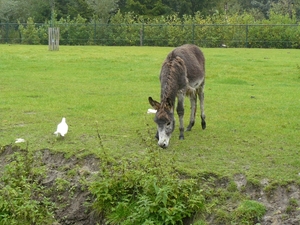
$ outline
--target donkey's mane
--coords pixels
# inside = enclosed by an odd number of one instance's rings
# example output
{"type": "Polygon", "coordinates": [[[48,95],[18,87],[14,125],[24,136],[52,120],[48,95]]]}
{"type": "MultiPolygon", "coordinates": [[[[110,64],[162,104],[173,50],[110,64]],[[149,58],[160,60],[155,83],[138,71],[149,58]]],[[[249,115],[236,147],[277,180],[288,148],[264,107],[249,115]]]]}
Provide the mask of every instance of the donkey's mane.
{"type": "Polygon", "coordinates": [[[167,99],[169,99],[174,103],[176,96],[178,91],[181,91],[188,96],[196,92],[196,89],[190,86],[188,78],[184,61],[179,57],[173,57],[173,53],[171,56],[167,58],[163,65],[164,69],[167,69],[167,73],[163,74],[163,78],[160,79],[165,79],[163,83],[163,90],[161,98],[161,104],[166,103],[167,99]]]}
{"type": "Polygon", "coordinates": [[[164,90],[163,94],[162,101],[166,101],[169,97],[171,100],[175,99],[176,95],[173,95],[177,93],[173,90],[176,90],[177,89],[176,84],[175,75],[174,77],[174,72],[173,61],[169,61],[171,62],[166,62],[167,72],[167,74],[165,74],[166,78],[166,81],[164,85],[164,90]]]}
{"type": "Polygon", "coordinates": [[[162,83],[163,87],[162,85],[161,100],[160,109],[158,110],[157,115],[156,114],[158,120],[169,120],[171,119],[168,113],[166,113],[170,111],[169,106],[169,102],[170,100],[173,104],[174,100],[175,102],[176,92],[174,92],[174,85],[175,81],[174,77],[171,72],[172,68],[172,61],[168,61],[166,60],[163,64],[163,68],[168,72],[162,76],[165,76],[160,78],[165,80],[162,83]]]}

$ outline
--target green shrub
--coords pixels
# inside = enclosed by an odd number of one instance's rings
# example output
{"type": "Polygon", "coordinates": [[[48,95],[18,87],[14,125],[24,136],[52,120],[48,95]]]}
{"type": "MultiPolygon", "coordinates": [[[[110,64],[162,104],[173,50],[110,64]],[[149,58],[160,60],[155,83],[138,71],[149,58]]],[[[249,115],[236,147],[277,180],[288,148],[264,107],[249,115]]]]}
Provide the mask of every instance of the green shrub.
{"type": "MultiPolygon", "coordinates": [[[[144,19],[143,16],[136,15],[130,12],[123,14],[119,12],[112,16],[109,23],[102,23],[94,18],[92,21],[87,21],[79,15],[75,19],[65,18],[55,19],[53,25],[60,28],[60,44],[65,45],[85,45],[90,44],[107,45],[130,46],[137,46],[141,44],[149,46],[178,46],[185,43],[194,43],[203,47],[219,47],[223,44],[229,47],[273,48],[300,48],[300,28],[296,18],[292,18],[288,15],[281,14],[271,11],[269,19],[257,19],[253,14],[249,13],[227,15],[216,13],[211,16],[203,17],[199,11],[194,16],[186,15],[180,18],[177,14],[144,19]]],[[[48,27],[51,25],[49,21],[42,25],[35,24],[32,18],[28,18],[27,25],[20,24],[19,28],[21,35],[21,43],[28,44],[47,44],[48,27]]],[[[10,28],[5,28],[4,33],[8,34],[14,31],[10,28]]]]}
{"type": "Polygon", "coordinates": [[[40,160],[31,152],[25,150],[23,151],[14,153],[10,159],[10,163],[6,165],[0,179],[0,225],[7,225],[22,224],[26,225],[37,224],[52,224],[54,220],[53,214],[54,204],[44,195],[45,191],[44,188],[40,185],[41,179],[44,173],[44,168],[39,164],[40,160]]]}
{"type": "Polygon", "coordinates": [[[173,166],[174,162],[170,159],[164,158],[158,150],[147,150],[147,152],[140,156],[132,156],[131,159],[123,159],[119,160],[111,159],[104,153],[102,159],[102,164],[101,171],[97,178],[90,186],[90,190],[94,197],[94,201],[93,205],[96,211],[100,213],[104,213],[109,222],[113,224],[173,224],[182,223],[183,219],[191,216],[197,212],[205,212],[206,208],[204,202],[204,197],[198,183],[193,179],[180,179],[173,166]]]}
{"type": "Polygon", "coordinates": [[[246,200],[242,202],[241,203],[238,208],[234,211],[234,215],[233,216],[235,221],[239,223],[240,224],[256,224],[263,216],[266,213],[266,209],[264,205],[258,202],[251,200],[246,200]]]}
{"type": "Polygon", "coordinates": [[[123,16],[119,11],[111,20],[110,24],[108,24],[109,28],[109,40],[112,44],[113,45],[122,45],[135,46],[140,44],[140,34],[141,24],[138,17],[131,13],[127,13],[123,16]]]}
{"type": "Polygon", "coordinates": [[[25,26],[21,24],[20,23],[19,28],[21,35],[21,43],[24,44],[40,44],[40,38],[38,33],[38,29],[35,24],[32,18],[30,16],[27,21],[27,25],[25,26]]]}

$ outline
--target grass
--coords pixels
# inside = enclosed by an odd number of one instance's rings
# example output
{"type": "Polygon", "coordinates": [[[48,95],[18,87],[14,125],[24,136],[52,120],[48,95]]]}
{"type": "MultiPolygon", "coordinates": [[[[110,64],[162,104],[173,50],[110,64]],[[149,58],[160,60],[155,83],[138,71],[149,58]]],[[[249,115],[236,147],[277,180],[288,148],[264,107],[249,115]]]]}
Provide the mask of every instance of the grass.
{"type": "MultiPolygon", "coordinates": [[[[113,155],[129,157],[133,154],[142,154],[147,146],[140,140],[142,135],[147,136],[151,133],[153,140],[156,129],[152,115],[147,115],[146,111],[150,106],[147,99],[149,95],[158,100],[160,88],[158,78],[160,67],[165,57],[172,48],[166,47],[111,47],[89,46],[61,46],[59,51],[48,51],[46,46],[0,45],[0,124],[0,146],[14,143],[15,138],[23,138],[28,141],[30,149],[43,149],[48,148],[54,151],[66,152],[68,156],[75,155],[80,156],[92,153],[97,155],[101,150],[97,136],[97,131],[101,134],[102,143],[113,155]],[[66,117],[69,128],[69,132],[64,140],[57,139],[53,134],[62,117],[66,117]]],[[[186,133],[184,142],[178,140],[179,130],[177,125],[168,149],[164,150],[157,148],[162,154],[174,156],[178,170],[191,175],[196,175],[207,171],[230,177],[238,173],[243,173],[250,179],[260,180],[266,177],[270,182],[283,183],[299,179],[300,161],[299,157],[300,111],[300,67],[298,50],[255,49],[214,49],[202,49],[206,57],[206,68],[205,107],[207,122],[207,129],[202,131],[198,114],[195,126],[192,131],[186,133]]],[[[187,127],[189,116],[189,102],[186,98],[186,109],[185,124],[187,127]]]]}

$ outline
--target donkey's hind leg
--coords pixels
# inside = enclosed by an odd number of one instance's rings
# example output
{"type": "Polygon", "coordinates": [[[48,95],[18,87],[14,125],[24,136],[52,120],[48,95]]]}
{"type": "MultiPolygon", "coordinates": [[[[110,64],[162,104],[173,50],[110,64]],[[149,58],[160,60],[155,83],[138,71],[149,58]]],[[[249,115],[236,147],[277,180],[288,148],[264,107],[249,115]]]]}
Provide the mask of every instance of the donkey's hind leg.
{"type": "Polygon", "coordinates": [[[201,121],[202,129],[205,129],[206,127],[205,115],[204,110],[204,82],[200,87],[200,89],[198,93],[200,102],[201,117],[201,121]]]}
{"type": "Polygon", "coordinates": [[[197,99],[197,95],[193,93],[191,93],[190,96],[190,103],[191,107],[190,118],[190,122],[186,130],[188,131],[192,131],[191,130],[195,123],[196,108],[197,102],[196,103],[197,99]]]}

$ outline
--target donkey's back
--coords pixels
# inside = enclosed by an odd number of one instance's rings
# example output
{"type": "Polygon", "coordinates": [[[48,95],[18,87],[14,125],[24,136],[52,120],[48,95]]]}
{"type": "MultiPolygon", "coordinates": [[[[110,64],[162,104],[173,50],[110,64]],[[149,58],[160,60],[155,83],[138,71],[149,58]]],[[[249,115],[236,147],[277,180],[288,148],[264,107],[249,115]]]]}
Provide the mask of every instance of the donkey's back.
{"type": "Polygon", "coordinates": [[[202,86],[204,81],[205,75],[205,59],[204,55],[198,46],[190,44],[186,44],[181,46],[174,49],[173,51],[169,53],[166,59],[168,61],[172,61],[174,58],[179,57],[184,61],[187,72],[187,76],[189,83],[190,86],[194,88],[198,88],[201,84],[202,86]]]}

